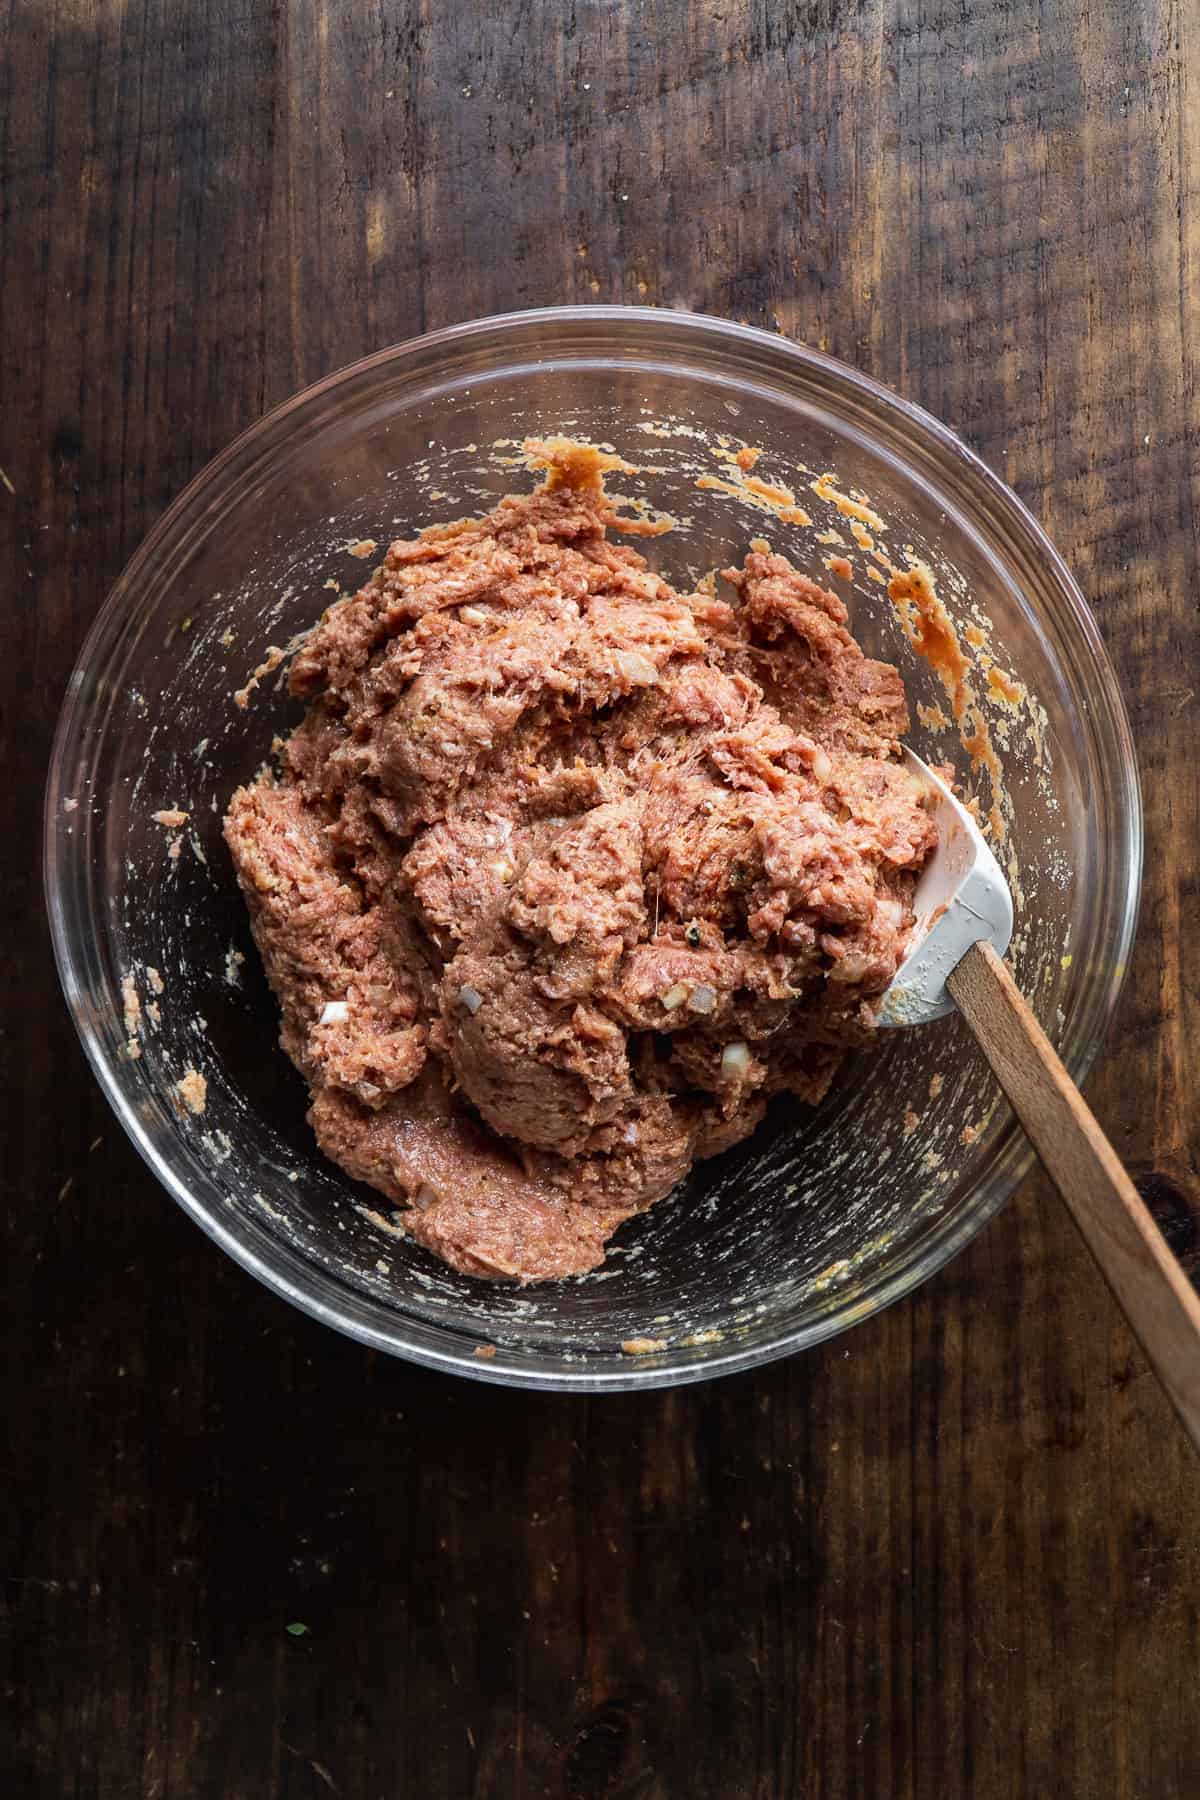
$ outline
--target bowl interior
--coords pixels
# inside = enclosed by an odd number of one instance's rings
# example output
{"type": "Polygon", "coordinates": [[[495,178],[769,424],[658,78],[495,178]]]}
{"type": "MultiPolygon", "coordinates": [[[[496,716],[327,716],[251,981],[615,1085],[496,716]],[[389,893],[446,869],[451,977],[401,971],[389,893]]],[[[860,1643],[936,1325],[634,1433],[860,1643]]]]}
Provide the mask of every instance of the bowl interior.
{"type": "Polygon", "coordinates": [[[610,484],[673,514],[678,528],[642,547],[678,583],[740,558],[758,535],[843,594],[864,647],[899,662],[918,713],[911,741],[928,760],[952,762],[986,811],[995,796],[941,716],[950,712],[945,687],[907,641],[863,534],[898,565],[926,559],[974,662],[972,681],[1003,767],[1002,801],[1019,922],[1012,963],[1048,1029],[1081,1068],[1115,998],[1137,881],[1136,787],[1112,684],[1021,513],[952,441],[821,360],[712,326],[672,337],[659,324],[622,335],[603,325],[452,334],[362,364],[267,419],[196,482],[135,558],[92,636],[69,692],[49,798],[50,899],[64,980],[91,1055],[127,1125],[170,1189],[236,1256],[319,1315],[379,1345],[500,1379],[605,1385],[688,1378],[814,1339],[873,1309],[944,1260],[1008,1193],[1026,1155],[977,1052],[958,1020],[884,1036],[877,1050],[856,1059],[817,1112],[781,1100],[752,1141],[696,1169],[678,1193],[620,1231],[604,1268],[583,1279],[525,1290],[462,1278],[406,1240],[381,1197],[353,1184],[315,1151],[305,1119],[305,1088],[276,1045],[277,1021],[219,831],[226,799],[300,713],[273,669],[239,706],[234,697],[272,645],[283,647],[373,566],[364,546],[479,509],[535,479],[518,463],[521,438],[556,431],[614,445],[639,470],[610,484]],[[748,486],[729,458],[743,444],[762,452],[753,477],[792,490],[811,524],[748,486]],[[828,471],[884,522],[865,526],[812,484],[828,471]],[[191,1111],[176,1085],[194,1070],[207,1083],[203,1111],[191,1111]],[[1022,684],[1016,704],[987,675],[993,665],[1022,684]],[[823,566],[846,556],[850,580],[823,566]]]}

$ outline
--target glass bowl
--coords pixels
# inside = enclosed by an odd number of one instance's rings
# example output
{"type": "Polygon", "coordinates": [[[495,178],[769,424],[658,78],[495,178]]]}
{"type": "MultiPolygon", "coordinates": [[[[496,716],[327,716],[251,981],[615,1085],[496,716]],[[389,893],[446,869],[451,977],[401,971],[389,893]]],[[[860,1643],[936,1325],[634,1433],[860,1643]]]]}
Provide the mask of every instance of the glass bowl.
{"type": "Polygon", "coordinates": [[[1017,498],[937,421],[837,361],[753,329],[663,310],[597,306],[530,311],[451,328],[374,355],[300,393],[247,431],[186,488],[133,558],[89,633],[64,701],[48,783],[45,852],[49,914],[63,987],[94,1070],[121,1122],[170,1195],[243,1266],[306,1311],[369,1345],[436,1367],[515,1385],[584,1390],[661,1386],[729,1372],[812,1345],[897,1299],[942,1266],[1001,1207],[1032,1159],[960,1020],[889,1034],[849,1066],[819,1110],[780,1100],[754,1139],[696,1170],[675,1194],[619,1231],[604,1269],[571,1281],[524,1289],[457,1276],[398,1233],[386,1203],[319,1156],[305,1122],[305,1089],[276,1044],[277,1022],[219,830],[226,799],[300,713],[272,670],[239,706],[232,697],[264,656],[316,620],[334,589],[360,585],[369,545],[484,506],[530,480],[512,447],[527,434],[562,432],[614,446],[640,469],[618,485],[676,516],[680,529],[640,543],[655,564],[681,581],[740,558],[758,535],[846,594],[853,627],[869,651],[898,660],[919,713],[913,746],[978,786],[935,671],[915,654],[879,576],[879,551],[926,561],[974,659],[973,681],[1002,763],[1008,858],[1018,882],[1014,970],[1077,1080],[1085,1075],[1117,1000],[1135,921],[1141,854],[1140,798],[1128,721],[1092,617],[1062,561],[1017,498]],[[1016,706],[987,675],[991,664],[1023,685],[1016,706]],[[763,452],[751,479],[731,459],[743,444],[763,452]],[[848,516],[852,489],[886,527],[848,516]],[[792,509],[752,485],[794,490],[792,509]],[[832,576],[820,565],[843,554],[852,566],[832,576]]]}

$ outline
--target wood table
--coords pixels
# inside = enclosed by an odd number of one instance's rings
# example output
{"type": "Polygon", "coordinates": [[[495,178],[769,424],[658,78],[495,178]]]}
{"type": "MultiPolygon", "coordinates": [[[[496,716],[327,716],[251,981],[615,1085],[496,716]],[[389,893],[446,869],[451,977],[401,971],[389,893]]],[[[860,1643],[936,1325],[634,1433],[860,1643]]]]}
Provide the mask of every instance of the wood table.
{"type": "Polygon", "coordinates": [[[3,539],[4,1024],[7,1440],[0,1791],[16,1800],[292,1800],[566,1796],[568,1800],[804,1800],[1039,1796],[1168,1800],[1200,1792],[1200,1469],[1060,1207],[1036,1179],[969,1250],[910,1300],[818,1352],[715,1385],[639,1397],[539,1398],[434,1377],[345,1343],[254,1285],[168,1203],[123,1137],[86,1072],[51,969],[38,866],[41,790],[52,725],[78,644],[111,582],[166,502],[243,427],[302,383],[413,332],[501,309],[600,298],[707,310],[786,333],[855,363],[947,420],[1018,490],[1064,551],[1092,602],[1124,685],[1143,761],[1149,849],[1142,927],[1126,998],[1089,1092],[1183,1258],[1197,1264],[1200,986],[1194,949],[1200,836],[1200,627],[1196,584],[1200,323],[1200,12],[1171,0],[195,0],[5,0],[0,10],[0,533],[3,539]]]}

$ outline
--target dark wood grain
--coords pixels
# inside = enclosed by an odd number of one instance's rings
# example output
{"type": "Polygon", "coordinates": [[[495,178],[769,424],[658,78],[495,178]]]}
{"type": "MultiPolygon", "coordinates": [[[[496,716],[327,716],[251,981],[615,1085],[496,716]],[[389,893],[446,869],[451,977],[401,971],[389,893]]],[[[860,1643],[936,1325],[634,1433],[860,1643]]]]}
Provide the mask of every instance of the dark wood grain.
{"type": "Polygon", "coordinates": [[[1100,1119],[1193,1269],[1199,1216],[1200,1006],[1194,951],[1200,806],[1196,560],[1200,242],[1200,14],[1175,0],[557,0],[206,0],[0,0],[0,495],[5,948],[0,1053],[7,1185],[4,1331],[8,1426],[0,1786],[29,1800],[292,1800],[563,1796],[565,1800],[990,1800],[1049,1795],[1190,1800],[1200,1789],[1200,1482],[1191,1452],[1061,1209],[1035,1182],[968,1252],[911,1300],[818,1353],[724,1384],[641,1398],[541,1399],[453,1383],[373,1357],[297,1316],[227,1262],[154,1187],[93,1089],[53,982],[36,863],[40,789],[55,712],[82,634],[123,562],[171,496],[234,433],[301,382],[413,331],[496,309],[598,296],[708,309],[794,334],[861,365],[957,426],[1037,511],[1081,577],[1122,675],[1143,759],[1150,845],[1143,928],[1122,1013],[1090,1092],[1100,1119]]]}

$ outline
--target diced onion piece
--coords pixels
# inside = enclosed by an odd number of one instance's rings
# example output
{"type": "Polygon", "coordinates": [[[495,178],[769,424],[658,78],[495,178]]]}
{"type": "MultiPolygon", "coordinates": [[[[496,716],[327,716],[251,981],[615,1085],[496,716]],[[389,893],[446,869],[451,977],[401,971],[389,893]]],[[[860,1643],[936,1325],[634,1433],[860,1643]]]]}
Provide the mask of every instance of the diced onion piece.
{"type": "Polygon", "coordinates": [[[421,1183],[414,1197],[414,1203],[418,1209],[424,1210],[436,1203],[438,1196],[436,1189],[427,1183],[421,1183]]]}
{"type": "Polygon", "coordinates": [[[823,783],[828,780],[832,772],[832,764],[830,759],[824,751],[818,747],[815,751],[812,758],[811,767],[814,778],[819,782],[823,783]]]}
{"type": "Polygon", "coordinates": [[[712,987],[705,984],[701,984],[693,989],[687,1001],[689,1010],[704,1015],[710,1014],[715,1010],[717,1002],[716,992],[712,987]]]}
{"type": "Polygon", "coordinates": [[[468,984],[464,984],[459,991],[459,1001],[466,1010],[473,1015],[478,1012],[482,1003],[482,997],[476,988],[468,984]]]}
{"type": "Polygon", "coordinates": [[[671,1011],[677,1010],[688,997],[688,989],[685,984],[677,983],[660,996],[661,1003],[666,1010],[671,1011]]]}
{"type": "Polygon", "coordinates": [[[349,1016],[349,1007],[346,1001],[330,1001],[325,1005],[320,1017],[319,1024],[324,1025],[345,1023],[349,1016]]]}
{"type": "Polygon", "coordinates": [[[734,1042],[725,1046],[722,1054],[720,1070],[721,1080],[730,1082],[743,1080],[748,1073],[751,1059],[748,1047],[744,1042],[734,1042]]]}
{"type": "Polygon", "coordinates": [[[613,656],[613,662],[620,677],[632,686],[652,686],[658,684],[658,667],[648,656],[636,651],[616,651],[613,656]]]}

